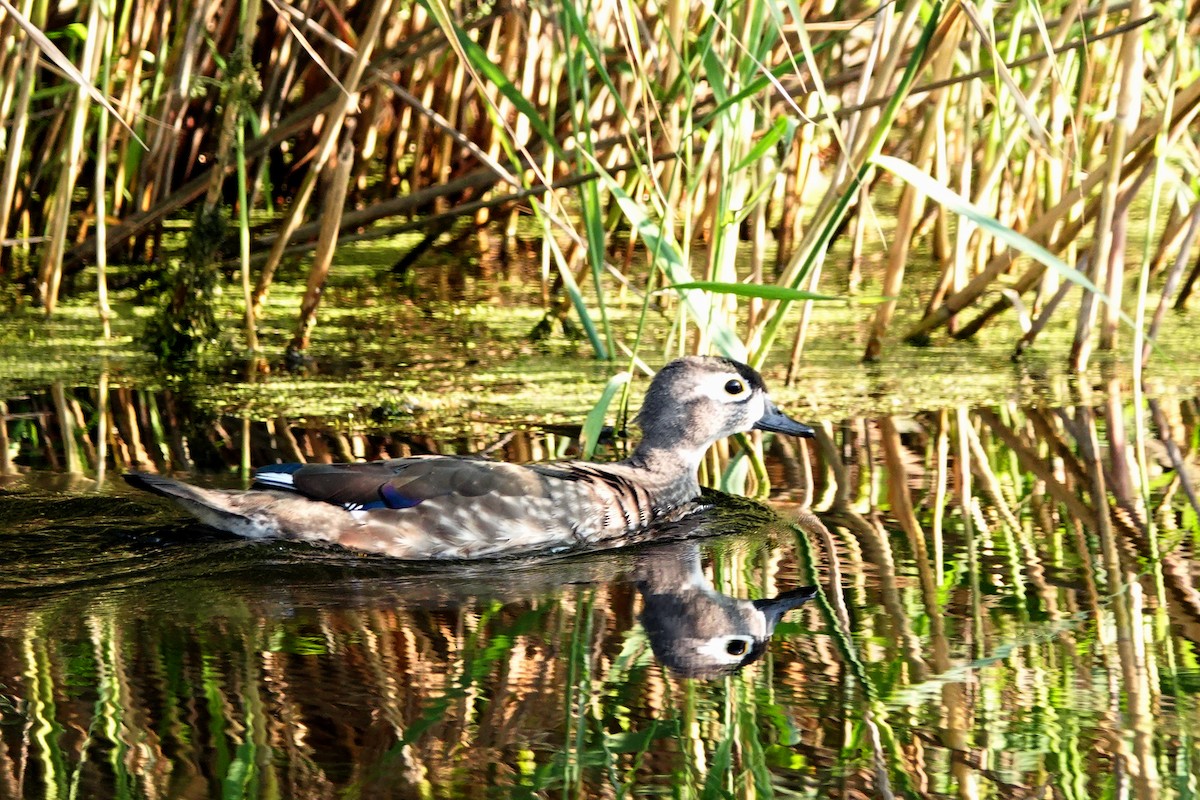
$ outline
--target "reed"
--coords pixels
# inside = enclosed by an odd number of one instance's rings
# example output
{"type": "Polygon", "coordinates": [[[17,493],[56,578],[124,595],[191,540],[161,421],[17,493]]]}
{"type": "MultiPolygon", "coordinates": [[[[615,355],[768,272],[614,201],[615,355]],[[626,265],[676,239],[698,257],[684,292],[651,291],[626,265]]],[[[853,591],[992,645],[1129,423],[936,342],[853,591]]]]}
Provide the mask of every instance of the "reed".
{"type": "MultiPolygon", "coordinates": [[[[465,14],[447,5],[365,0],[345,8],[218,3],[108,5],[95,0],[52,13],[43,0],[3,3],[0,210],[0,280],[52,311],[88,259],[96,264],[100,324],[109,325],[108,262],[152,258],[168,294],[197,283],[159,257],[163,219],[215,206],[235,179],[239,224],[219,239],[238,255],[246,311],[241,343],[257,350],[255,326],[281,260],[329,241],[307,218],[313,189],[331,161],[344,122],[355,121],[342,231],[402,216],[434,235],[455,217],[478,226],[496,223],[511,237],[517,208],[527,203],[539,220],[548,315],[564,292],[599,359],[640,348],[613,330],[610,308],[628,287],[657,292],[677,350],[718,350],[764,364],[786,329],[795,373],[819,304],[863,293],[880,301],[861,306],[864,359],[882,359],[897,340],[926,341],[944,327],[958,339],[974,336],[1011,308],[1033,308],[1027,327],[1074,325],[1073,366],[1089,362],[1094,311],[1104,308],[1098,344],[1118,348],[1120,326],[1145,329],[1147,315],[1121,316],[1128,274],[1146,275],[1128,304],[1143,307],[1156,279],[1125,252],[1135,247],[1161,265],[1172,246],[1185,264],[1194,248],[1186,176],[1197,172],[1195,50],[1187,32],[1196,25],[1196,8],[1174,0],[1155,18],[1139,0],[1091,9],[1076,1],[1032,7],[926,2],[872,10],[831,3],[801,8],[769,0],[703,7],[594,4],[482,8],[465,14]],[[262,73],[262,95],[237,102],[224,92],[245,74],[247,58],[262,73]],[[1140,212],[1143,197],[1173,208],[1166,229],[1140,212]],[[253,229],[248,214],[257,197],[283,217],[253,229]],[[902,163],[904,185],[896,196],[878,166],[902,163]],[[1083,287],[1079,302],[1064,302],[1063,279],[1083,287]],[[934,270],[909,256],[931,251],[945,262],[934,270]],[[1137,183],[1150,158],[1157,158],[1153,185],[1137,183]],[[1060,259],[1047,272],[1034,244],[1060,259]],[[250,273],[255,251],[268,251],[256,275],[250,273]]],[[[1195,276],[1163,284],[1160,304],[1185,302],[1195,276]]]]}

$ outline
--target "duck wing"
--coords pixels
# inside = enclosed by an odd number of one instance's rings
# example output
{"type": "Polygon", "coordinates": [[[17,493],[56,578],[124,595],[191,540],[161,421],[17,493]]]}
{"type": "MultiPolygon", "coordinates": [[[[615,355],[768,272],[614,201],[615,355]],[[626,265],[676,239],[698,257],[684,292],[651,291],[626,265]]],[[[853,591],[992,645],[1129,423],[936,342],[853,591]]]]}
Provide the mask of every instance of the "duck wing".
{"type": "Polygon", "coordinates": [[[469,458],[442,456],[421,456],[384,461],[346,464],[281,464],[260,468],[255,475],[256,488],[292,491],[307,498],[356,510],[412,508],[427,500],[446,497],[477,498],[487,495],[540,497],[545,495],[544,479],[578,479],[569,465],[537,465],[532,467],[469,458]]]}

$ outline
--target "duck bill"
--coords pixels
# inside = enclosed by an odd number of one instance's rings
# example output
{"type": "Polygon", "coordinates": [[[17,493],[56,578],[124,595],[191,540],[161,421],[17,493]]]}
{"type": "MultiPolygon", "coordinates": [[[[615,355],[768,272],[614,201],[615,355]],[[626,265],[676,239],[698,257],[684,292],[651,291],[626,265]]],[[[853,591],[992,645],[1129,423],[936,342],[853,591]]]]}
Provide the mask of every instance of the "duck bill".
{"type": "Polygon", "coordinates": [[[767,625],[768,635],[787,612],[798,607],[815,596],[817,591],[815,586],[807,586],[786,592],[774,598],[761,599],[752,601],[754,606],[764,615],[767,625]]]}
{"type": "Polygon", "coordinates": [[[768,400],[763,417],[752,427],[756,429],[806,438],[811,438],[815,436],[815,429],[791,419],[776,407],[772,402],[768,400]]]}

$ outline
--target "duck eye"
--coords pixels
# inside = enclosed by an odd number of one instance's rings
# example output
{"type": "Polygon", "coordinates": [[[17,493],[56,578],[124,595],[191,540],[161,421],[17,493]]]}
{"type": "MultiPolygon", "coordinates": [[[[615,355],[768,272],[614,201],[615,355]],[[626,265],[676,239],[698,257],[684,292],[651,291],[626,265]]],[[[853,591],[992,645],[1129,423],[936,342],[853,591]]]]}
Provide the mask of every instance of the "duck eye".
{"type": "Polygon", "coordinates": [[[736,380],[730,380],[725,384],[724,388],[727,393],[734,396],[741,394],[745,391],[745,386],[743,382],[735,379],[736,380]]]}
{"type": "Polygon", "coordinates": [[[726,643],[726,652],[732,656],[740,656],[745,654],[747,650],[747,644],[745,640],[740,638],[738,639],[732,639],[726,643]]]}

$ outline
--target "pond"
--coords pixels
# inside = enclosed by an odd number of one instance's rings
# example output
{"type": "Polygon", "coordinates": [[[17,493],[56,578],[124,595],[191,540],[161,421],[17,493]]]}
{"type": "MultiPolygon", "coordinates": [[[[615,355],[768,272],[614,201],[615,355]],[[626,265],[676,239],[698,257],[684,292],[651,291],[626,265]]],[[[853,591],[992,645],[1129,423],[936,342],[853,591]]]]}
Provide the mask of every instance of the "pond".
{"type": "MultiPolygon", "coordinates": [[[[806,797],[1195,798],[1200,786],[1200,606],[1196,485],[1200,403],[1193,393],[1164,389],[1146,401],[1115,379],[1059,399],[934,407],[900,415],[795,416],[820,426],[814,441],[767,437],[763,446],[772,489],[767,506],[709,494],[713,508],[651,541],[598,553],[463,564],[410,564],[299,543],[243,541],[193,524],[174,508],[130,489],[114,474],[135,463],[157,471],[186,471],[197,484],[238,487],[240,466],[468,451],[515,462],[572,456],[577,429],[470,422],[438,437],[414,431],[405,406],[385,405],[374,415],[289,418],[273,409],[232,416],[205,403],[205,392],[57,383],[10,393],[3,409],[0,509],[5,567],[0,574],[0,797],[806,797]]],[[[737,458],[731,441],[705,465],[714,483],[737,458]]],[[[619,457],[620,439],[599,457],[619,457]]]]}

